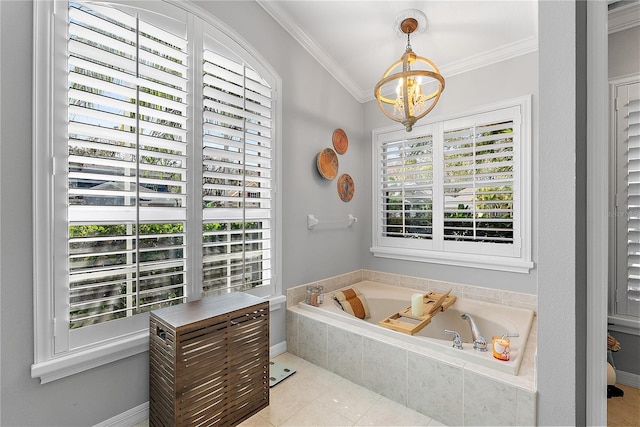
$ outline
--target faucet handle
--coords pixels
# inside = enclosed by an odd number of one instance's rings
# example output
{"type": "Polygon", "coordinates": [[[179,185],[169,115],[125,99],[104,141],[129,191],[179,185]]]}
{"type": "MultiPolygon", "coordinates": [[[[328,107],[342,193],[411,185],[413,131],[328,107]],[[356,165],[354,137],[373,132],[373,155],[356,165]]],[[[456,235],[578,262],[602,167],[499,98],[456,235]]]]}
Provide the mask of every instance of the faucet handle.
{"type": "Polygon", "coordinates": [[[456,348],[457,349],[463,349],[462,342],[461,338],[458,332],[452,330],[444,329],[444,332],[448,334],[454,334],[452,347],[456,348]]]}
{"type": "Polygon", "coordinates": [[[519,337],[519,333],[515,333],[505,332],[507,333],[503,334],[501,338],[504,339],[504,338],[519,337]]]}
{"type": "Polygon", "coordinates": [[[474,342],[474,349],[480,351],[488,351],[487,346],[487,342],[485,338],[481,336],[479,336],[474,342]]]}

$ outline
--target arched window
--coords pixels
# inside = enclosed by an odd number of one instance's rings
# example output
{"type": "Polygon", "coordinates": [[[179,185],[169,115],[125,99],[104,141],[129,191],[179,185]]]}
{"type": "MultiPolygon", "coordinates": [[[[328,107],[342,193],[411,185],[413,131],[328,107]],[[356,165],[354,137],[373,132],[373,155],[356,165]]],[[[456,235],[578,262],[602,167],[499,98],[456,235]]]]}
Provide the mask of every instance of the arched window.
{"type": "Polygon", "coordinates": [[[241,291],[264,297],[278,296],[275,216],[278,204],[274,193],[277,161],[277,135],[276,122],[280,80],[270,66],[227,28],[189,3],[143,2],[134,7],[124,2],[50,2],[36,2],[36,50],[36,96],[34,132],[35,231],[36,359],[31,373],[46,382],[63,376],[56,361],[66,360],[67,370],[78,371],[144,350],[150,310],[218,294],[241,291]],[[91,353],[101,353],[98,363],[91,353]]]}

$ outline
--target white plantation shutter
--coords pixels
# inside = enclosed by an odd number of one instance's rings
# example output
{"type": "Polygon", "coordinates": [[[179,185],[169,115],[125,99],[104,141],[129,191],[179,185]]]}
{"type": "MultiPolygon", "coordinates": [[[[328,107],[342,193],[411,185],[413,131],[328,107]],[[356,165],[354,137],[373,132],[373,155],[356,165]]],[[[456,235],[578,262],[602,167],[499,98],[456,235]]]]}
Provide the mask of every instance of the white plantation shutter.
{"type": "Polygon", "coordinates": [[[382,237],[407,237],[423,239],[431,239],[433,232],[433,139],[431,134],[417,137],[390,141],[382,143],[380,161],[382,225],[382,237]]]}
{"type": "Polygon", "coordinates": [[[514,124],[512,120],[492,121],[445,130],[443,146],[444,240],[501,243],[513,244],[514,198],[514,124]]]}
{"type": "Polygon", "coordinates": [[[618,154],[618,212],[616,216],[618,231],[618,271],[616,291],[616,313],[634,316],[640,316],[640,83],[632,83],[616,87],[617,108],[616,115],[616,134],[618,154]]]}
{"type": "Polygon", "coordinates": [[[374,170],[378,180],[374,185],[375,197],[378,206],[372,252],[379,257],[527,273],[531,269],[530,210],[527,202],[530,198],[530,99],[526,97],[494,104],[475,111],[444,119],[432,118],[430,122],[415,127],[411,133],[391,128],[374,130],[374,140],[376,144],[374,170]]]}
{"type": "Polygon", "coordinates": [[[629,193],[628,200],[628,283],[627,287],[629,300],[640,301],[640,98],[629,100],[627,114],[627,127],[628,137],[627,142],[629,154],[628,189],[629,193]]]}
{"type": "Polygon", "coordinates": [[[281,80],[261,55],[223,23],[191,3],[154,0],[135,2],[125,0],[60,2],[56,0],[34,1],[34,152],[34,310],[35,358],[31,374],[47,382],[145,351],[148,346],[148,311],[222,292],[247,291],[260,297],[279,298],[282,288],[275,279],[279,263],[273,256],[278,238],[275,212],[279,205],[275,189],[281,80]]]}
{"type": "Polygon", "coordinates": [[[114,8],[89,4],[69,3],[68,77],[69,121],[68,129],[69,327],[74,329],[128,316],[185,300],[185,248],[187,172],[187,44],[186,40],[114,8]]]}
{"type": "Polygon", "coordinates": [[[267,82],[246,65],[229,59],[211,50],[205,49],[203,55],[203,204],[203,290],[205,295],[247,290],[271,286],[272,274],[272,183],[273,179],[272,162],[272,91],[267,82]]]}

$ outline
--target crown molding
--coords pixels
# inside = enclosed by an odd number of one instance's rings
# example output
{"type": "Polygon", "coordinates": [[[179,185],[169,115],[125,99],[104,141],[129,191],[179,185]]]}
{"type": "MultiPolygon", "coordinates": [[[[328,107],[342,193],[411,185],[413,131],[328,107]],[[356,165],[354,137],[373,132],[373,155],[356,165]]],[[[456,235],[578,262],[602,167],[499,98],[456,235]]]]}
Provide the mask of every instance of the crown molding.
{"type": "Polygon", "coordinates": [[[635,2],[612,9],[608,13],[608,33],[610,34],[625,30],[640,25],[640,2],[635,2]]]}
{"type": "MultiPolygon", "coordinates": [[[[288,16],[276,2],[265,0],[256,0],[259,5],[277,22],[339,82],[357,101],[364,103],[375,99],[373,95],[373,88],[362,89],[348,74],[344,69],[335,62],[331,56],[325,51],[288,16]]],[[[535,36],[530,38],[519,41],[448,64],[439,66],[440,71],[445,77],[463,73],[532,52],[537,51],[538,47],[538,40],[535,36]]]]}
{"type": "Polygon", "coordinates": [[[280,7],[277,2],[265,0],[256,0],[258,4],[300,44],[306,50],[355,98],[361,102],[365,102],[361,97],[361,91],[359,87],[351,78],[342,67],[336,64],[330,55],[325,51],[296,24],[280,7]]]}
{"type": "Polygon", "coordinates": [[[533,52],[538,51],[538,39],[536,35],[532,37],[515,42],[487,51],[471,56],[462,60],[440,66],[441,73],[446,76],[450,76],[460,74],[510,59],[533,52]]]}

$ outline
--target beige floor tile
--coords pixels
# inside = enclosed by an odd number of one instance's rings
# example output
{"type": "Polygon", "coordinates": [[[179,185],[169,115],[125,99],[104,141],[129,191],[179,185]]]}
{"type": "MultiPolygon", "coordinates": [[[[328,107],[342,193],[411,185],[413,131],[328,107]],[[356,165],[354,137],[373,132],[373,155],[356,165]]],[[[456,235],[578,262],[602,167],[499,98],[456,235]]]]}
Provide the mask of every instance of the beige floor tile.
{"type": "Polygon", "coordinates": [[[375,405],[356,422],[355,426],[374,426],[397,427],[401,426],[410,427],[439,425],[443,424],[435,424],[431,418],[412,410],[402,405],[382,396],[375,405]]]}
{"type": "MultiPolygon", "coordinates": [[[[296,369],[295,373],[281,383],[288,382],[287,387],[292,387],[295,385],[303,385],[306,387],[312,386],[312,390],[322,390],[327,387],[335,384],[343,380],[341,377],[320,367],[288,353],[285,353],[275,358],[280,362],[285,363],[296,369]]],[[[272,388],[272,390],[278,389],[279,384],[272,388]]]]}
{"type": "Polygon", "coordinates": [[[341,380],[338,376],[325,375],[326,371],[302,359],[285,352],[275,359],[296,369],[295,373],[270,389],[270,405],[258,414],[272,424],[278,426],[322,394],[329,386],[341,380]]]}
{"type": "Polygon", "coordinates": [[[298,427],[309,426],[317,427],[326,426],[335,426],[339,427],[346,426],[352,426],[353,422],[346,417],[336,412],[332,409],[318,402],[315,401],[308,405],[307,405],[282,424],[282,426],[294,426],[298,427]]]}
{"type": "Polygon", "coordinates": [[[331,387],[328,387],[323,394],[316,399],[316,401],[330,408],[354,422],[361,418],[364,414],[372,408],[381,397],[377,394],[365,388],[344,379],[331,387]]]}
{"type": "Polygon", "coordinates": [[[271,389],[269,406],[258,413],[262,417],[273,425],[278,426],[313,401],[314,397],[300,391],[304,390],[300,387],[292,388],[287,388],[283,387],[284,383],[282,383],[271,389]]]}
{"type": "Polygon", "coordinates": [[[243,422],[243,423],[239,424],[239,427],[273,427],[275,426],[259,414],[256,414],[243,422]]]}

